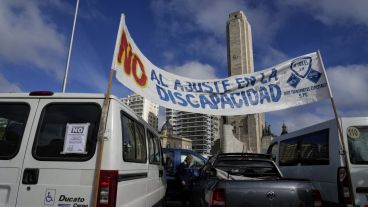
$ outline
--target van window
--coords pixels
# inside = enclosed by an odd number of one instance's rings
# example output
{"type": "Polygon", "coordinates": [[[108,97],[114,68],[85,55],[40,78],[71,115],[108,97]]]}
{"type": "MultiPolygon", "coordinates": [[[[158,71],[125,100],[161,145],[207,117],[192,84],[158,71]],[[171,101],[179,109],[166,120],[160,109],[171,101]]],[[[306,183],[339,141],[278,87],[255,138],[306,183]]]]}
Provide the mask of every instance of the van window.
{"type": "Polygon", "coordinates": [[[0,160],[7,160],[11,159],[16,156],[19,150],[23,135],[30,109],[29,105],[20,103],[2,103],[0,106],[0,160]]]}
{"type": "Polygon", "coordinates": [[[54,103],[45,106],[41,114],[32,150],[32,154],[37,160],[72,161],[85,161],[89,159],[94,155],[95,151],[98,130],[101,111],[101,109],[99,105],[92,103],[54,103]],[[85,149],[87,153],[69,153],[67,154],[63,153],[64,144],[67,124],[79,124],[82,123],[90,123],[88,130],[85,149]]]}
{"type": "Polygon", "coordinates": [[[139,124],[133,119],[122,113],[121,117],[122,121],[123,144],[123,157],[124,161],[130,162],[134,162],[145,163],[147,160],[146,144],[145,131],[144,127],[140,124],[139,124]]]}
{"type": "Polygon", "coordinates": [[[291,166],[296,165],[299,163],[303,165],[329,165],[329,129],[323,130],[311,133],[288,139],[284,140],[280,142],[279,155],[279,166],[291,166]]]}
{"type": "Polygon", "coordinates": [[[297,165],[299,161],[298,155],[299,156],[298,148],[298,144],[299,138],[294,138],[290,139],[284,140],[280,142],[279,155],[279,165],[282,166],[288,166],[297,165]]]}
{"type": "Polygon", "coordinates": [[[277,148],[278,144],[277,142],[273,144],[268,148],[267,153],[268,154],[270,154],[273,161],[276,161],[277,153],[277,148]]]}
{"type": "Polygon", "coordinates": [[[328,165],[329,163],[329,146],[328,142],[329,134],[329,130],[327,129],[328,130],[324,130],[309,134],[301,137],[302,138],[300,142],[300,154],[301,164],[304,165],[328,165]]]}
{"type": "Polygon", "coordinates": [[[155,134],[150,131],[147,131],[147,134],[149,146],[149,162],[152,164],[157,164],[159,165],[161,160],[160,145],[158,138],[155,134]]]}
{"type": "Polygon", "coordinates": [[[368,164],[368,126],[357,126],[353,127],[349,127],[347,131],[348,143],[350,160],[352,164],[368,164]]]}

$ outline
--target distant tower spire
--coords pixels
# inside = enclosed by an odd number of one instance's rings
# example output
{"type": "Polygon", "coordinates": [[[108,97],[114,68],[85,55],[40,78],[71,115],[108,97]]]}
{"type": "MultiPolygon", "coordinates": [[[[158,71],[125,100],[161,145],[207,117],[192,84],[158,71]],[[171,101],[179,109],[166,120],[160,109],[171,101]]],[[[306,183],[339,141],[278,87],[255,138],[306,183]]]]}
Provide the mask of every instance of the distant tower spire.
{"type": "Polygon", "coordinates": [[[283,122],[281,135],[286,134],[288,133],[288,129],[284,121],[283,122]]]}

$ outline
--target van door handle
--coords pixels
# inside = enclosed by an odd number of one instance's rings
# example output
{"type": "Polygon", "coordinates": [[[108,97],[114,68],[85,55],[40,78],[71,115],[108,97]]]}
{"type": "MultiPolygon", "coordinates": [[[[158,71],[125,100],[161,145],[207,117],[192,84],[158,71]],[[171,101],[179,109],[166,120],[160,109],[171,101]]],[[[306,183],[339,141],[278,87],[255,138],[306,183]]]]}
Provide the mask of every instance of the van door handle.
{"type": "Polygon", "coordinates": [[[22,184],[24,184],[33,185],[38,183],[39,173],[39,169],[37,168],[26,168],[24,171],[22,180],[22,184]]]}
{"type": "Polygon", "coordinates": [[[163,177],[163,169],[160,169],[159,172],[159,177],[163,177]]]}

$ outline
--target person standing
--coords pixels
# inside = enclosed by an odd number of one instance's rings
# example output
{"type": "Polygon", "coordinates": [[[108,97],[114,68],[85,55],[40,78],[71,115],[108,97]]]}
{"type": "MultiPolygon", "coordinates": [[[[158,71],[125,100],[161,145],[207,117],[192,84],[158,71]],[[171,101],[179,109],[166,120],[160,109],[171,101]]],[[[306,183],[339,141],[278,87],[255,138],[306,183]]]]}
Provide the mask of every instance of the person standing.
{"type": "Polygon", "coordinates": [[[191,194],[191,180],[192,176],[188,170],[188,168],[190,168],[193,158],[191,155],[188,155],[185,159],[178,167],[176,173],[176,178],[182,198],[182,206],[185,207],[186,207],[188,202],[190,202],[191,194]]]}

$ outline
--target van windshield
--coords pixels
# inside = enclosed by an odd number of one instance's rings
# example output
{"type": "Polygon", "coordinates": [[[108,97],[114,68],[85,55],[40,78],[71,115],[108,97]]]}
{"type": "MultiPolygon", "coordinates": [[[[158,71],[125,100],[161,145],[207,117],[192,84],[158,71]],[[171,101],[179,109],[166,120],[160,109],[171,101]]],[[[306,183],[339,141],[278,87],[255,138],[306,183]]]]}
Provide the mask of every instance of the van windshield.
{"type": "Polygon", "coordinates": [[[352,164],[368,164],[368,126],[352,126],[347,128],[347,133],[349,152],[350,160],[352,164]]]}

